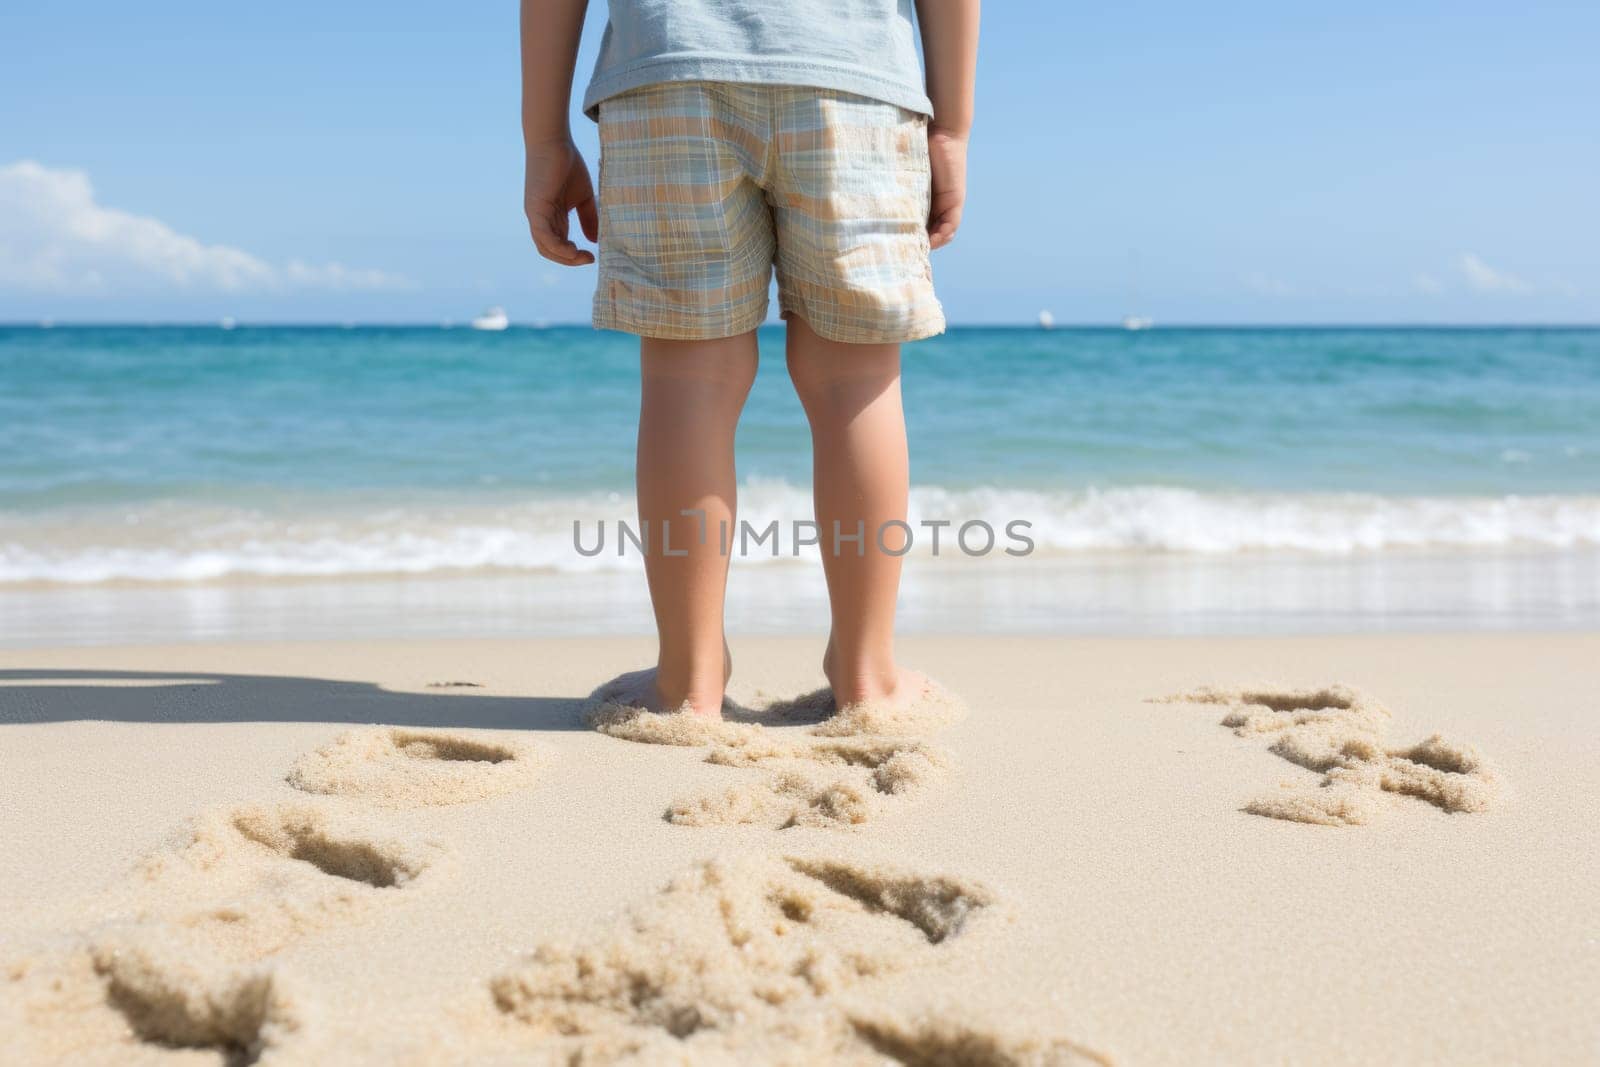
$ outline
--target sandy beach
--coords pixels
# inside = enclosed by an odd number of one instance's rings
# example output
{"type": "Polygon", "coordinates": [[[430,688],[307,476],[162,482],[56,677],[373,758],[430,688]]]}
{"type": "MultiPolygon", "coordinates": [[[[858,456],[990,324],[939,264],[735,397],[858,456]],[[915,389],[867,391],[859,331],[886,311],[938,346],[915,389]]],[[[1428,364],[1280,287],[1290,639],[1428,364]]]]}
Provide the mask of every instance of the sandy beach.
{"type": "Polygon", "coordinates": [[[1594,211],[1600,3],[1232,8],[914,0],[543,1],[468,7],[282,4],[7,4],[0,169],[0,1067],[1600,1067],[1600,212],[1594,211]]]}
{"type": "Polygon", "coordinates": [[[582,700],[599,681],[644,662],[651,643],[641,638],[205,644],[0,652],[0,826],[12,860],[0,869],[0,1042],[18,1062],[197,1063],[596,1062],[1186,1063],[1587,1063],[1600,1056],[1600,801],[1600,730],[1591,689],[1600,636],[1531,633],[1267,638],[911,637],[903,651],[967,704],[965,716],[839,725],[781,704],[820,685],[817,638],[736,640],[734,695],[745,723],[697,737],[633,725],[602,734],[581,721],[582,700]]]}

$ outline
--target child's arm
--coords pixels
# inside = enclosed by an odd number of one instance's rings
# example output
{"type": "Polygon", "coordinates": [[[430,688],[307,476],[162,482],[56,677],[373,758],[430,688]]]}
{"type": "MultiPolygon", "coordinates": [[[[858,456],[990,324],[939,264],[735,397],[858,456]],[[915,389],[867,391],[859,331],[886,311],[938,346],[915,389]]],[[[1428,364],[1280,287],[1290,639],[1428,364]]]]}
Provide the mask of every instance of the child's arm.
{"type": "Polygon", "coordinates": [[[588,0],[521,0],[522,119],[526,158],[525,181],[525,209],[533,241],[543,257],[562,264],[576,266],[594,262],[594,253],[579,249],[569,238],[569,212],[576,209],[583,234],[591,241],[598,240],[598,220],[589,171],[573,142],[568,119],[571,85],[588,0]]]}
{"type": "Polygon", "coordinates": [[[951,242],[960,224],[965,197],[967,144],[973,118],[973,102],[979,28],[980,0],[917,0],[916,7],[922,38],[928,95],[932,101],[934,114],[928,130],[932,193],[928,230],[931,247],[937,249],[951,242]]]}

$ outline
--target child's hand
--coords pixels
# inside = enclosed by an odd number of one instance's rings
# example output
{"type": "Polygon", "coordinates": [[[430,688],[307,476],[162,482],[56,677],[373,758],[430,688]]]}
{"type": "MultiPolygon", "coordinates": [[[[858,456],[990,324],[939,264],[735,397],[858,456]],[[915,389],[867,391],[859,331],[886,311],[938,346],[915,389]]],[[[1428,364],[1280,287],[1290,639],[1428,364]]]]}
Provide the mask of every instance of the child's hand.
{"type": "Polygon", "coordinates": [[[532,238],[542,256],[557,263],[574,266],[592,263],[596,257],[592,252],[579,249],[569,238],[569,212],[576,209],[583,234],[592,242],[598,241],[598,217],[590,175],[583,159],[573,143],[569,139],[529,144],[526,151],[525,190],[525,210],[532,238]]]}
{"type": "Polygon", "coordinates": [[[961,222],[966,189],[967,137],[930,124],[927,133],[932,186],[931,204],[928,225],[929,242],[932,249],[939,249],[953,240],[961,222]]]}

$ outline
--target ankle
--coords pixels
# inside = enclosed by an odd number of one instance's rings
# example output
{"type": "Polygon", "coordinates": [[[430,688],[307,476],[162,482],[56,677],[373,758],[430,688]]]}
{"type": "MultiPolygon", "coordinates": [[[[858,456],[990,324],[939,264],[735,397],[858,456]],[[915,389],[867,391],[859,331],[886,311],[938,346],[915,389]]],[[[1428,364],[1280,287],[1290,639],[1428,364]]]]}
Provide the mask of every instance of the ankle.
{"type": "Polygon", "coordinates": [[[699,714],[706,715],[720,714],[728,674],[724,664],[676,666],[663,662],[658,665],[655,681],[655,687],[660,706],[667,711],[677,710],[687,703],[699,714]]]}
{"type": "Polygon", "coordinates": [[[840,657],[830,655],[824,662],[824,671],[834,695],[835,703],[840,707],[863,702],[889,699],[895,696],[905,675],[891,656],[849,662],[840,657]]]}
{"type": "Polygon", "coordinates": [[[656,681],[656,702],[663,712],[671,713],[681,710],[687,705],[692,712],[700,716],[720,717],[724,690],[720,682],[714,685],[704,684],[689,686],[675,686],[656,681]]]}

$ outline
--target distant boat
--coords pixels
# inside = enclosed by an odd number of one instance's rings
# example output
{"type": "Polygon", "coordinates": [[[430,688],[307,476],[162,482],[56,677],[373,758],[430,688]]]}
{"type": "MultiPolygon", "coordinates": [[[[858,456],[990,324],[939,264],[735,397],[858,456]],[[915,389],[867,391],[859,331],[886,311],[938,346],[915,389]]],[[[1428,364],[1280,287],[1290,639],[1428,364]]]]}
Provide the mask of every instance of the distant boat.
{"type": "Polygon", "coordinates": [[[219,327],[223,330],[233,330],[237,324],[235,319],[230,316],[224,316],[219,321],[219,327]]]}
{"type": "Polygon", "coordinates": [[[1040,328],[1046,330],[1052,329],[1055,323],[1054,316],[1048,309],[1042,310],[1038,313],[1038,323],[1040,328]]]}
{"type": "Polygon", "coordinates": [[[509,320],[503,308],[496,306],[489,308],[470,321],[471,329],[483,331],[505,331],[509,325],[509,320]]]}
{"type": "MultiPolygon", "coordinates": [[[[1140,295],[1139,277],[1140,273],[1138,252],[1134,250],[1129,253],[1129,302],[1126,306],[1134,308],[1141,306],[1143,302],[1140,295]]],[[[1122,317],[1121,324],[1126,331],[1142,331],[1154,327],[1154,320],[1149,316],[1137,314],[1129,314],[1122,317]]]]}
{"type": "Polygon", "coordinates": [[[42,319],[39,323],[39,328],[44,329],[50,329],[54,328],[54,321],[50,319],[42,319]]]}

